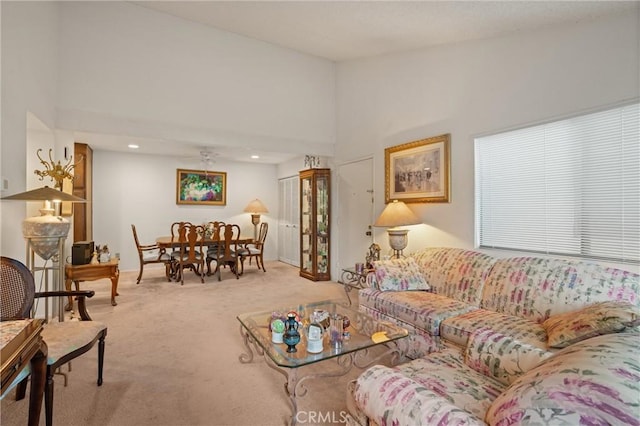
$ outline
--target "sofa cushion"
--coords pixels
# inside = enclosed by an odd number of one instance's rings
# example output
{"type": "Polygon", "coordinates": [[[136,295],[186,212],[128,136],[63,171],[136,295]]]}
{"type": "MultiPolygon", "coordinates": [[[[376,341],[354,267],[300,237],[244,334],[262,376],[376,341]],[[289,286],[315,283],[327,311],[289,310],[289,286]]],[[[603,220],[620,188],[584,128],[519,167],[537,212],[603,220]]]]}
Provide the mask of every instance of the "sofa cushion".
{"type": "Polygon", "coordinates": [[[559,259],[531,257],[520,257],[496,260],[485,282],[481,305],[484,309],[526,318],[541,323],[551,316],[570,311],[598,302],[612,300],[627,301],[636,305],[640,305],[640,275],[591,263],[559,259]]]}
{"type": "Polygon", "coordinates": [[[424,292],[409,291],[399,292],[385,292],[371,288],[366,288],[359,291],[359,304],[366,307],[402,321],[413,324],[417,328],[424,330],[435,336],[439,335],[440,324],[444,319],[477,309],[476,307],[441,295],[424,292]]]}
{"type": "Polygon", "coordinates": [[[413,324],[405,322],[381,313],[379,311],[373,310],[365,306],[360,306],[359,310],[364,313],[374,318],[379,321],[387,321],[404,328],[408,331],[408,336],[404,338],[398,339],[392,342],[386,343],[387,346],[392,345],[399,350],[400,354],[404,357],[412,359],[416,359],[441,349],[440,339],[439,336],[433,336],[424,330],[416,328],[413,324]]]}
{"type": "Polygon", "coordinates": [[[640,395],[640,359],[637,355],[640,351],[640,333],[620,333],[595,337],[565,348],[515,381],[509,388],[496,399],[487,412],[485,419],[490,425],[503,425],[521,423],[538,424],[639,425],[640,419],[638,413],[638,395],[640,395]]]}
{"type": "Polygon", "coordinates": [[[428,425],[443,424],[483,424],[483,416],[492,402],[504,389],[504,385],[465,366],[457,352],[453,351],[445,351],[412,361],[393,368],[377,365],[368,369],[357,379],[354,391],[354,398],[359,408],[371,419],[381,425],[404,424],[428,425]]]}
{"type": "Polygon", "coordinates": [[[536,366],[542,361],[553,354],[548,351],[522,342],[488,328],[481,328],[471,334],[465,353],[465,364],[483,374],[494,378],[504,384],[509,385],[524,373],[536,366]]]}
{"type": "Polygon", "coordinates": [[[530,320],[520,317],[484,310],[486,309],[479,309],[443,320],[440,329],[441,338],[446,340],[463,348],[467,346],[469,336],[478,329],[489,328],[513,339],[525,344],[537,347],[544,350],[547,348],[547,335],[542,325],[530,320]]]}
{"type": "Polygon", "coordinates": [[[417,264],[414,259],[410,258],[404,258],[376,261],[373,262],[375,278],[379,290],[386,291],[423,290],[429,290],[430,288],[420,271],[417,264]]]}
{"type": "Polygon", "coordinates": [[[474,251],[456,248],[426,248],[412,255],[430,287],[431,291],[475,306],[479,306],[483,289],[484,282],[495,260],[493,257],[474,251]]]}
{"type": "Polygon", "coordinates": [[[627,302],[608,301],[594,304],[578,310],[552,316],[543,323],[548,336],[548,346],[555,348],[563,348],[583,340],[599,335],[620,332],[640,324],[640,308],[627,302]]]}

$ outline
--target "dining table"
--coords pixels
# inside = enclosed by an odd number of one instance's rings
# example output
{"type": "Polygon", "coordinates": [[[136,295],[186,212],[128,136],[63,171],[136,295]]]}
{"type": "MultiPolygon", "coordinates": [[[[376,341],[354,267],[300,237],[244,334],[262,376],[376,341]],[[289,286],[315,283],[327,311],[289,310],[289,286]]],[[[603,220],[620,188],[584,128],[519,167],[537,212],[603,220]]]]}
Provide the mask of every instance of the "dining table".
{"type": "MultiPolygon", "coordinates": [[[[159,249],[162,251],[168,252],[170,255],[170,250],[174,248],[180,247],[180,243],[175,235],[174,237],[169,235],[165,236],[160,236],[155,239],[155,241],[159,249]]],[[[254,236],[249,237],[241,235],[237,241],[238,246],[245,246],[246,244],[250,244],[254,242],[254,236]]],[[[203,246],[208,246],[212,245],[217,244],[225,240],[213,239],[209,237],[205,237],[203,241],[203,246]]],[[[173,277],[169,276],[166,278],[170,279],[173,277]]],[[[235,267],[234,264],[230,266],[235,267]]]]}

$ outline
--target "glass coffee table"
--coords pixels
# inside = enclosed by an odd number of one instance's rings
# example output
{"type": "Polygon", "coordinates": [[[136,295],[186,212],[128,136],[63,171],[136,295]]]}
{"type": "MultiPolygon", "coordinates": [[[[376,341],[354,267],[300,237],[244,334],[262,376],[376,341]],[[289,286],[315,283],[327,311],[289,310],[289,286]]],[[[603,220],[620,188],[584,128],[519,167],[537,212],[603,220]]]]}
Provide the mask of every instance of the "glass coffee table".
{"type": "Polygon", "coordinates": [[[396,345],[387,345],[386,350],[374,357],[370,356],[370,349],[406,337],[407,330],[389,322],[381,321],[337,301],[322,301],[297,306],[281,307],[272,310],[238,315],[237,318],[240,323],[240,331],[247,351],[239,356],[240,363],[249,363],[253,361],[255,353],[264,357],[267,365],[287,377],[285,388],[293,407],[292,424],[296,424],[297,411],[297,398],[306,394],[305,381],[312,378],[341,376],[347,374],[354,365],[359,368],[365,368],[386,356],[390,356],[393,364],[401,357],[396,345]],[[322,351],[318,353],[312,353],[307,350],[307,337],[304,329],[310,322],[311,313],[321,311],[331,315],[338,314],[349,319],[350,324],[345,330],[349,335],[340,343],[332,343],[329,330],[324,333],[322,351]],[[295,347],[297,352],[288,352],[286,343],[273,343],[269,327],[274,316],[285,316],[292,311],[297,313],[302,325],[299,329],[300,341],[295,347]],[[303,374],[301,367],[333,359],[339,367],[325,373],[303,374]]]}

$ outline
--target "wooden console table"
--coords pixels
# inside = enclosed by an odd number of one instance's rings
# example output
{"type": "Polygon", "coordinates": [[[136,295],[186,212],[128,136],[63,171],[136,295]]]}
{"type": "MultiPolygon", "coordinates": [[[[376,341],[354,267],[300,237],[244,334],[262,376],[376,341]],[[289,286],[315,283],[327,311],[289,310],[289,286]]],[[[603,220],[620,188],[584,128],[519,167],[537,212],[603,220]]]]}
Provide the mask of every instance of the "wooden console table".
{"type": "MultiPolygon", "coordinates": [[[[118,294],[117,289],[119,277],[119,268],[118,270],[119,260],[114,257],[111,261],[97,264],[75,265],[67,264],[65,267],[65,287],[69,292],[71,289],[71,282],[75,283],[76,290],[80,290],[79,283],[85,281],[94,281],[100,279],[110,279],[112,284],[111,289],[111,303],[113,307],[117,305],[115,298],[118,294]]],[[[69,297],[69,302],[65,310],[71,310],[73,306],[73,302],[71,297],[69,297]]]]}
{"type": "Polygon", "coordinates": [[[1,369],[1,391],[3,395],[27,364],[31,363],[31,385],[28,416],[28,425],[34,426],[39,424],[42,402],[46,380],[47,356],[48,352],[47,347],[41,336],[44,320],[40,319],[27,320],[2,321],[1,326],[0,341],[1,345],[0,356],[2,360],[1,369]]]}

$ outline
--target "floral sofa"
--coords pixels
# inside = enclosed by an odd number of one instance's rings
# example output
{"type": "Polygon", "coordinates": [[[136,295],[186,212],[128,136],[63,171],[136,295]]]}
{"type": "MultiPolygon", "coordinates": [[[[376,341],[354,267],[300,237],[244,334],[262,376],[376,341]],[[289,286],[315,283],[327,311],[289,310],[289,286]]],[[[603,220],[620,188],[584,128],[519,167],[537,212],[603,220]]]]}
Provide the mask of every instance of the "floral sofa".
{"type": "Polygon", "coordinates": [[[497,259],[475,251],[450,248],[428,248],[402,260],[379,262],[368,280],[370,287],[359,291],[360,309],[379,319],[394,322],[410,330],[410,336],[397,342],[399,349],[409,361],[393,368],[372,366],[350,385],[347,394],[352,424],[510,424],[514,423],[613,424],[640,424],[640,362],[636,355],[640,345],[638,326],[640,322],[640,275],[591,263],[533,257],[497,259]]]}

